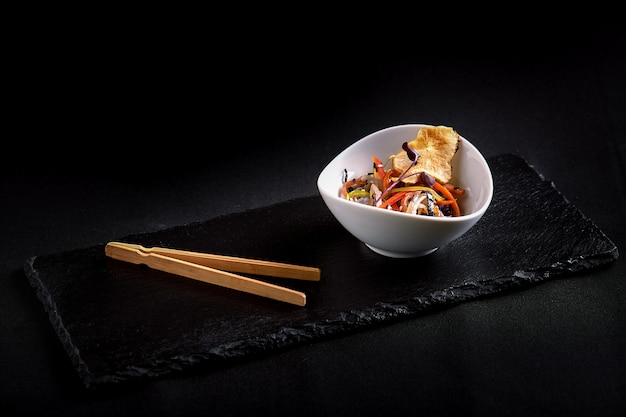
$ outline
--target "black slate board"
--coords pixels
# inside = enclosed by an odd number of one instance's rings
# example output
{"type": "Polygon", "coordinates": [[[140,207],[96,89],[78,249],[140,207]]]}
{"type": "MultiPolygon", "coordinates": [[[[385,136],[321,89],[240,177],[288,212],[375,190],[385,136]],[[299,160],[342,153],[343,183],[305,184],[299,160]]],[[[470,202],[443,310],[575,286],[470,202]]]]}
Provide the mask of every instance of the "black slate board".
{"type": "Polygon", "coordinates": [[[521,157],[508,154],[488,159],[494,178],[494,201],[482,219],[465,235],[427,257],[411,259],[392,259],[375,254],[346,232],[330,214],[319,195],[297,199],[266,207],[165,230],[119,238],[120,241],[316,266],[322,268],[321,282],[273,281],[307,292],[307,306],[301,307],[230,290],[107,258],[102,245],[60,253],[33,257],[25,263],[24,270],[84,384],[91,389],[116,383],[200,370],[204,372],[237,359],[242,359],[370,326],[417,315],[428,310],[514,289],[607,264],[619,258],[618,250],[609,238],[521,157]]]}

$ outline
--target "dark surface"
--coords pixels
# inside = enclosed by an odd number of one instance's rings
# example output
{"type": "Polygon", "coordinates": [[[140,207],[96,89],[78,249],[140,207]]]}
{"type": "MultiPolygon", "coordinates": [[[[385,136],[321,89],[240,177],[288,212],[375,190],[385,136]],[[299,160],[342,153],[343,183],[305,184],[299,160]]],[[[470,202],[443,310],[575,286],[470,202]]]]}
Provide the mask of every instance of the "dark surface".
{"type": "Polygon", "coordinates": [[[26,273],[80,377],[86,386],[94,389],[107,384],[144,379],[185,371],[208,370],[235,358],[250,358],[273,351],[428,312],[432,309],[528,286],[546,280],[582,272],[614,262],[620,254],[612,241],[518,156],[504,155],[488,159],[494,180],[495,193],[491,206],[478,224],[462,237],[426,257],[411,259],[390,259],[369,251],[334,219],[319,196],[305,197],[266,207],[151,233],[124,237],[120,241],[142,244],[146,247],[159,246],[317,266],[324,274],[320,283],[286,281],[281,284],[308,293],[306,306],[302,308],[193,282],[147,268],[110,259],[104,255],[104,245],[31,258],[25,265],[26,273]],[[558,217],[544,215],[548,212],[560,213],[558,217]],[[253,234],[247,231],[260,224],[253,234]],[[228,239],[213,238],[228,235],[228,239]]]}
{"type": "MultiPolygon", "coordinates": [[[[385,31],[374,24],[325,40],[329,22],[316,20],[315,27],[265,25],[260,29],[240,43],[225,42],[239,29],[251,27],[239,19],[230,31],[178,31],[159,20],[152,28],[128,33],[111,20],[100,26],[89,20],[79,28],[56,21],[53,30],[37,31],[41,26],[31,18],[15,36],[28,43],[9,61],[7,81],[18,93],[7,98],[5,146],[2,155],[0,239],[2,243],[0,293],[0,409],[11,415],[403,415],[622,415],[626,407],[626,264],[623,256],[607,265],[498,296],[481,298],[403,320],[223,365],[207,373],[162,378],[116,390],[86,391],[22,268],[27,259],[96,246],[123,236],[155,232],[316,194],[315,180],[324,165],[350,143],[378,129],[402,123],[429,123],[451,125],[489,157],[509,153],[521,155],[612,241],[623,254],[626,243],[625,83],[624,30],[609,26],[610,10],[596,16],[585,8],[585,18],[574,22],[563,14],[561,28],[526,19],[522,28],[503,24],[491,29],[472,19],[451,26],[454,42],[443,42],[440,31],[385,31]]],[[[544,215],[558,219],[561,213],[546,211],[544,215]]],[[[247,231],[251,236],[263,225],[255,225],[247,231]]]]}

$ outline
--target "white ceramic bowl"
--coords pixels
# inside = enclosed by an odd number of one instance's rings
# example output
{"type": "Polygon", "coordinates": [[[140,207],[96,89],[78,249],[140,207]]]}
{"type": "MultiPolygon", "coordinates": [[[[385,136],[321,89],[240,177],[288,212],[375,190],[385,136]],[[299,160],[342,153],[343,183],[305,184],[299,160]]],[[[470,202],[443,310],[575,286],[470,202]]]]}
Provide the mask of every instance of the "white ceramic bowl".
{"type": "Polygon", "coordinates": [[[323,169],[318,178],[317,185],[320,194],[328,208],[344,228],[374,251],[384,256],[402,258],[423,256],[431,253],[440,247],[463,235],[482,217],[491,202],[493,194],[493,181],[489,166],[477,148],[462,136],[459,149],[452,160],[453,175],[450,182],[458,186],[466,189],[466,194],[458,200],[462,215],[457,217],[433,217],[393,211],[349,201],[340,196],[344,168],[346,169],[350,178],[372,171],[372,154],[376,155],[384,162],[389,156],[400,152],[402,143],[412,141],[424,124],[407,124],[386,128],[371,134],[354,143],[339,154],[323,169]]]}

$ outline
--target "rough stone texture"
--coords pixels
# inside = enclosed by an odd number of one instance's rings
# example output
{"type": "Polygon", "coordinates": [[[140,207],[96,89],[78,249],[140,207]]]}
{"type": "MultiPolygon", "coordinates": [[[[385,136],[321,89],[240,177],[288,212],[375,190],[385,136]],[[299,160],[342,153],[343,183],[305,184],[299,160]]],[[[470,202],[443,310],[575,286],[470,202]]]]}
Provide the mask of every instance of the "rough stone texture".
{"type": "Polygon", "coordinates": [[[242,359],[408,317],[482,296],[500,294],[553,278],[568,276],[615,261],[620,256],[613,242],[522,158],[508,154],[489,158],[495,185],[494,199],[486,214],[467,234],[425,258],[393,259],[376,255],[346,232],[333,218],[318,195],[156,232],[123,237],[120,241],[317,266],[323,271],[321,282],[272,281],[307,292],[307,305],[301,308],[106,258],[103,245],[31,258],[23,265],[27,276],[84,384],[91,388],[173,374],[204,371],[242,359]]]}

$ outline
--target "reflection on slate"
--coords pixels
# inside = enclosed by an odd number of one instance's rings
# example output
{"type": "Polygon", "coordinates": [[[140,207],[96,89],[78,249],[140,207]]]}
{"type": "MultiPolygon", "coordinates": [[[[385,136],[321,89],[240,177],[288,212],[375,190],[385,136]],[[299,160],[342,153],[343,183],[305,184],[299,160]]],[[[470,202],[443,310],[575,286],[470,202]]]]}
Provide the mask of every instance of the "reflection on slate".
{"type": "Polygon", "coordinates": [[[105,257],[103,245],[28,259],[23,268],[86,387],[102,387],[112,383],[199,370],[207,370],[237,358],[245,358],[369,326],[416,315],[436,307],[446,306],[607,264],[618,258],[618,250],[611,240],[518,155],[502,155],[488,159],[494,178],[495,192],[492,204],[482,219],[467,234],[425,258],[393,259],[375,254],[347,233],[335,220],[317,195],[165,230],[124,237],[120,241],[321,267],[321,282],[273,280],[278,283],[307,293],[307,306],[300,307],[191,280],[105,257]]]}

